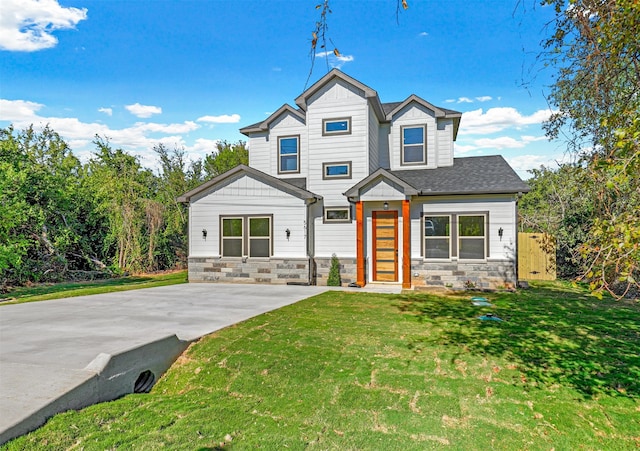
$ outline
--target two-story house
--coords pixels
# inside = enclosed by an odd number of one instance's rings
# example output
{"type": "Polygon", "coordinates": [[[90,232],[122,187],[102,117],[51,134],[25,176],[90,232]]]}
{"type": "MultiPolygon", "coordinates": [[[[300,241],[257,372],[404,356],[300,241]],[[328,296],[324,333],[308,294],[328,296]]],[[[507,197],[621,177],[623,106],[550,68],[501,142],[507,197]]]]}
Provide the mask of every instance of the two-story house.
{"type": "Polygon", "coordinates": [[[326,284],[331,258],[335,254],[340,259],[342,283],[399,283],[405,288],[430,285],[462,288],[470,283],[480,288],[512,287],[516,283],[517,198],[529,189],[501,156],[454,158],[454,146],[462,113],[437,107],[413,94],[401,102],[382,103],[376,91],[335,68],[294,100],[298,108],[285,104],[263,121],[240,129],[249,139],[249,166],[239,166],[182,195],[180,200],[189,204],[189,281],[326,284]]]}

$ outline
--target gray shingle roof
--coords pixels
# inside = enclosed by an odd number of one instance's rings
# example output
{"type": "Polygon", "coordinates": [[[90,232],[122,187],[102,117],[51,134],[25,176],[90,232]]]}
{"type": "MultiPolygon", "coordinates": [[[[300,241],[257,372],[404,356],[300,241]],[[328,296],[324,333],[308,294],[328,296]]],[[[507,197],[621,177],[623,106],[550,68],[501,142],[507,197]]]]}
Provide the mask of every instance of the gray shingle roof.
{"type": "Polygon", "coordinates": [[[418,190],[421,195],[468,194],[509,193],[528,192],[530,188],[515,172],[503,158],[499,156],[489,156],[454,158],[454,165],[449,167],[442,167],[434,169],[408,170],[395,170],[389,172],[418,190]]]}
{"type": "Polygon", "coordinates": [[[307,181],[307,177],[303,177],[299,178],[280,178],[280,180],[287,182],[301,189],[306,190],[307,181]]]}

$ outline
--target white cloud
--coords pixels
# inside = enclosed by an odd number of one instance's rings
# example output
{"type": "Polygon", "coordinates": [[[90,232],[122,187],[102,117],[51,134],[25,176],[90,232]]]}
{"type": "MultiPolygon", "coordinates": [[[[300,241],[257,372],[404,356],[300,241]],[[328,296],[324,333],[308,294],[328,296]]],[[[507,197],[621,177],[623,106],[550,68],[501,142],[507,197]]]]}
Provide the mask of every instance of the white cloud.
{"type": "Polygon", "coordinates": [[[59,42],[52,34],[55,30],[72,29],[81,21],[87,19],[87,8],[61,7],[57,0],[2,0],[2,13],[0,17],[0,50],[32,52],[53,47],[59,42]]]}
{"type": "Polygon", "coordinates": [[[177,134],[186,133],[197,129],[201,127],[193,121],[185,121],[184,123],[166,124],[151,123],[147,123],[139,122],[132,127],[143,132],[164,133],[170,134],[173,133],[179,133],[177,134]]]}
{"type": "Polygon", "coordinates": [[[113,112],[112,108],[108,108],[102,107],[98,109],[98,112],[101,112],[107,114],[108,116],[112,116],[113,112]]]}
{"type": "Polygon", "coordinates": [[[459,97],[457,101],[457,103],[473,103],[473,100],[467,97],[459,97]]]}
{"type": "Polygon", "coordinates": [[[475,97],[476,100],[480,102],[484,102],[492,100],[492,97],[490,96],[478,96],[480,97],[475,97]]]}
{"type": "Polygon", "coordinates": [[[201,117],[195,120],[199,122],[216,123],[237,123],[241,120],[241,116],[237,114],[233,114],[229,115],[223,115],[215,116],[207,115],[201,117]]]}
{"type": "Polygon", "coordinates": [[[463,113],[459,135],[485,134],[489,134],[498,132],[508,128],[514,128],[518,129],[528,125],[539,124],[546,120],[552,114],[552,110],[539,110],[528,116],[522,114],[512,107],[501,107],[488,109],[485,114],[482,109],[472,111],[463,113]]]}
{"type": "Polygon", "coordinates": [[[11,122],[18,131],[33,125],[35,129],[40,129],[48,125],[63,137],[73,150],[74,154],[85,161],[92,156],[90,146],[96,135],[108,138],[113,146],[120,147],[141,157],[142,163],[148,167],[155,167],[157,156],[150,150],[156,145],[162,143],[171,148],[175,146],[186,147],[183,135],[201,127],[195,121],[186,121],[182,123],[168,124],[138,122],[129,127],[114,129],[102,123],[94,122],[83,122],[76,118],[70,117],[50,117],[38,115],[38,111],[42,109],[44,105],[29,101],[0,99],[0,121],[11,122]]]}
{"type": "Polygon", "coordinates": [[[429,35],[428,33],[423,31],[424,32],[419,33],[419,36],[424,37],[428,36],[429,35]]]}
{"type": "Polygon", "coordinates": [[[155,114],[161,114],[162,110],[160,107],[147,105],[142,105],[137,103],[130,105],[126,105],[125,108],[132,114],[140,118],[148,118],[155,114]]]}
{"type": "Polygon", "coordinates": [[[0,99],[0,120],[12,122],[30,118],[35,116],[37,111],[39,111],[44,105],[35,102],[20,100],[12,100],[0,99]]]}
{"type": "Polygon", "coordinates": [[[354,57],[351,55],[342,55],[336,56],[333,51],[326,51],[322,52],[316,53],[315,57],[323,58],[327,58],[330,66],[333,68],[337,68],[339,69],[346,63],[354,61],[354,57]]]}
{"type": "Polygon", "coordinates": [[[454,99],[447,99],[446,98],[445,103],[454,103],[457,101],[454,99]]]}

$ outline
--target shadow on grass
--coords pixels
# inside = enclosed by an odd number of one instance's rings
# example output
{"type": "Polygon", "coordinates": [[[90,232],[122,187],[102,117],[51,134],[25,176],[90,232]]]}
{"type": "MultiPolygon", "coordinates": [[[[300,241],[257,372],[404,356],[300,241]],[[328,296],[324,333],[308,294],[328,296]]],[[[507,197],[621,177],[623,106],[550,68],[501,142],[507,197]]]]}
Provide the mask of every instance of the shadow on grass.
{"type": "Polygon", "coordinates": [[[458,346],[472,353],[505,358],[517,364],[528,380],[547,386],[557,384],[573,388],[588,398],[600,394],[640,398],[640,307],[636,304],[623,304],[608,300],[598,300],[583,293],[549,287],[545,287],[512,293],[494,293],[486,295],[496,307],[472,307],[469,296],[464,300],[448,300],[428,295],[404,296],[399,298],[401,310],[416,313],[419,321],[432,324],[433,334],[409,343],[410,347],[434,344],[458,346]],[[505,321],[481,321],[476,317],[490,311],[505,321]]]}

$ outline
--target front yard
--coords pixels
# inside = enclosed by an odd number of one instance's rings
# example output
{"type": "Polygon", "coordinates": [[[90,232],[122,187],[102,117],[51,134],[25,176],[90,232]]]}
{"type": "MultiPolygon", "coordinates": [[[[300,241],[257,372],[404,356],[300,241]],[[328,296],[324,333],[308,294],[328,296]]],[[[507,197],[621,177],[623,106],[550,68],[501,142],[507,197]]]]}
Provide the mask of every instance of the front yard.
{"type": "Polygon", "coordinates": [[[484,294],[495,307],[473,307],[469,295],[444,298],[426,294],[384,295],[362,293],[330,292],[258,317],[205,338],[191,347],[148,394],[129,395],[123,399],[56,416],[40,430],[9,443],[7,449],[268,449],[405,450],[444,449],[562,450],[567,449],[640,449],[640,304],[597,300],[581,290],[555,282],[515,293],[484,294]],[[481,321],[476,317],[491,312],[505,321],[481,321]]]}

